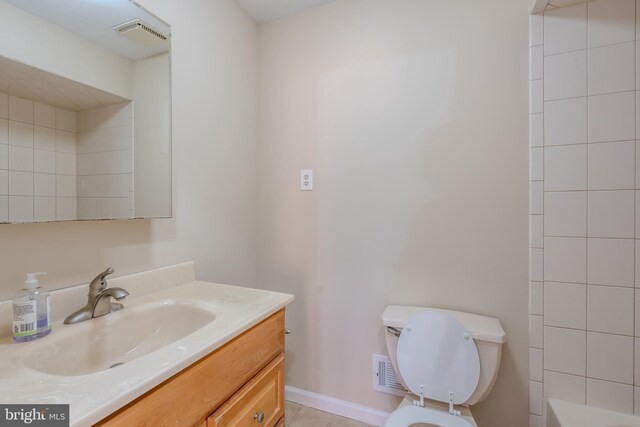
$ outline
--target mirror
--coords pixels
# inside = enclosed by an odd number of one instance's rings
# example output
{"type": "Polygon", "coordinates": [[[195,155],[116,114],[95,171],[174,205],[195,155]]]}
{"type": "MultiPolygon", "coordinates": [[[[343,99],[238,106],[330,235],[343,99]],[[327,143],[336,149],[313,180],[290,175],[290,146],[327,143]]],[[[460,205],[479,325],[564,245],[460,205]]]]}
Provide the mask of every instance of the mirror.
{"type": "Polygon", "coordinates": [[[0,25],[3,35],[0,39],[0,223],[23,223],[59,221],[152,218],[166,218],[172,216],[171,147],[170,26],[130,0],[0,0],[0,25]]]}

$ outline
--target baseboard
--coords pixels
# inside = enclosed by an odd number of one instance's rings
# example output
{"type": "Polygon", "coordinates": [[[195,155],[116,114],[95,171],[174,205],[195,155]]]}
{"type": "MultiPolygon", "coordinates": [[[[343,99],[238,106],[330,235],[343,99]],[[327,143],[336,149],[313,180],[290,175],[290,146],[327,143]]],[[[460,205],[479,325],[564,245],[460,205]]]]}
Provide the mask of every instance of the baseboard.
{"type": "Polygon", "coordinates": [[[382,426],[390,413],[379,410],[356,404],[316,393],[289,386],[285,386],[285,399],[289,401],[320,410],[376,426],[382,426]]]}

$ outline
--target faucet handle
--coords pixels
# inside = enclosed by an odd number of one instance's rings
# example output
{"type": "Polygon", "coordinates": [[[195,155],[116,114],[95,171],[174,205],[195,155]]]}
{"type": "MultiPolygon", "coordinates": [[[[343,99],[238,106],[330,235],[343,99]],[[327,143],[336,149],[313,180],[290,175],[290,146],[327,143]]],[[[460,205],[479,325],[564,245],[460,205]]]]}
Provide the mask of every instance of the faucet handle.
{"type": "Polygon", "coordinates": [[[112,267],[110,267],[98,275],[91,281],[90,286],[90,293],[94,293],[96,294],[106,289],[107,285],[106,280],[106,276],[113,274],[114,270],[112,267]]]}

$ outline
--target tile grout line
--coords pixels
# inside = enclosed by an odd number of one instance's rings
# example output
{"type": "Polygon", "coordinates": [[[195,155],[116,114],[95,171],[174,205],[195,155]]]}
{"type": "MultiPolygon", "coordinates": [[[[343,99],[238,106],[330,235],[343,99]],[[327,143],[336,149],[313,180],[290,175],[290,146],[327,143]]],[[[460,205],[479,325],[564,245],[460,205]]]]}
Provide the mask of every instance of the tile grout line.
{"type": "MultiPolygon", "coordinates": [[[[589,47],[587,42],[587,48],[574,49],[546,54],[542,53],[544,57],[552,57],[561,55],[566,54],[576,53],[585,51],[587,52],[591,50],[601,49],[605,48],[627,44],[635,43],[637,40],[630,40],[618,42],[595,46],[589,47]]],[[[588,15],[587,17],[587,26],[588,24],[588,15]]]]}
{"type": "MultiPolygon", "coordinates": [[[[617,90],[609,91],[601,93],[597,93],[591,94],[587,93],[584,95],[578,95],[562,97],[549,99],[544,100],[545,103],[553,103],[563,101],[574,100],[578,100],[585,99],[591,97],[598,97],[610,95],[614,95],[627,93],[628,94],[640,91],[640,89],[627,89],[623,90],[617,90]]],[[[540,81],[545,79],[543,78],[541,79],[535,79],[530,81],[540,81]]],[[[539,113],[533,113],[536,114],[541,114],[539,113]]]]}
{"type": "MultiPolygon", "coordinates": [[[[636,280],[636,266],[637,258],[636,250],[637,242],[634,241],[633,249],[634,253],[634,265],[633,274],[634,272],[633,311],[633,323],[632,327],[634,339],[633,340],[632,353],[633,357],[632,374],[632,413],[636,413],[635,403],[636,395],[635,385],[636,371],[636,356],[635,336],[637,331],[635,329],[636,317],[636,300],[635,296],[636,292],[635,288],[636,280]]],[[[634,53],[635,75],[634,84],[637,91],[637,84],[638,76],[637,37],[638,28],[637,27],[638,0],[634,1],[634,15],[636,19],[634,24],[634,53]]],[[[637,214],[638,192],[634,191],[634,237],[637,237],[637,214]]],[[[637,188],[637,177],[638,173],[637,164],[637,140],[634,146],[634,163],[636,183],[637,188]]],[[[636,123],[634,129],[636,141],[638,137],[637,131],[638,127],[637,118],[638,113],[637,108],[637,99],[638,95],[636,91],[636,103],[634,103],[636,123]]]]}
{"type": "MultiPolygon", "coordinates": [[[[589,280],[589,265],[588,261],[589,257],[589,210],[590,194],[588,190],[586,194],[587,200],[586,223],[586,233],[587,237],[586,241],[585,266],[585,277],[587,283],[589,280]]],[[[587,143],[590,141],[589,128],[589,51],[587,50],[586,55],[586,91],[587,99],[586,120],[585,124],[586,128],[587,143]]],[[[587,379],[586,379],[588,372],[588,333],[585,331],[585,354],[584,358],[585,364],[585,395],[585,405],[588,401],[587,392],[588,394],[587,379]]],[[[589,308],[589,287],[586,288],[585,301],[585,329],[588,328],[589,308]]],[[[586,43],[588,49],[589,46],[589,5],[587,2],[586,23],[586,43]]],[[[587,145],[586,154],[587,191],[589,188],[589,146],[587,145]]]]}
{"type": "Polygon", "coordinates": [[[635,336],[626,334],[607,332],[600,331],[587,329],[582,329],[570,327],[553,325],[549,325],[543,324],[543,327],[548,328],[560,329],[565,330],[578,332],[582,332],[594,334],[608,335],[625,338],[630,338],[635,339],[635,336]]]}
{"type": "MultiPolygon", "coordinates": [[[[542,175],[543,180],[542,187],[542,218],[543,248],[544,248],[544,238],[546,224],[545,213],[544,180],[546,171],[545,152],[546,140],[545,131],[546,123],[544,114],[545,110],[545,102],[544,98],[545,80],[547,70],[545,66],[544,53],[545,27],[545,17],[543,13],[543,27],[542,31],[543,39],[543,46],[542,44],[543,56],[542,60],[543,74],[542,86],[543,92],[542,115],[542,146],[543,152],[542,161],[543,163],[542,168],[543,172],[542,175]]],[[[542,370],[541,377],[542,396],[541,397],[543,405],[545,397],[544,388],[544,343],[545,339],[544,334],[544,312],[545,306],[544,302],[545,288],[544,284],[545,276],[545,259],[544,255],[545,251],[544,249],[542,251],[542,278],[541,293],[542,301],[541,305],[542,319],[542,332],[541,366],[542,370]]],[[[544,414],[544,406],[542,411],[544,414]]]]}
{"type": "MultiPolygon", "coordinates": [[[[579,142],[573,143],[555,144],[551,144],[546,146],[546,148],[565,147],[583,146],[582,145],[589,147],[589,146],[609,144],[618,144],[635,142],[637,139],[623,139],[619,140],[603,141],[579,142]]],[[[539,147],[530,147],[533,148],[541,148],[539,147]]],[[[541,113],[536,113],[539,114],[541,113]]]]}
{"type": "MultiPolygon", "coordinates": [[[[625,90],[612,91],[601,93],[589,94],[588,91],[585,95],[564,97],[559,98],[543,99],[543,103],[553,103],[563,101],[576,100],[590,98],[594,98],[608,96],[612,95],[629,94],[636,92],[639,90],[633,89],[625,90]]],[[[540,81],[545,79],[537,79],[531,81],[540,81]]],[[[540,114],[539,112],[534,114],[540,114]]]]}
{"type": "Polygon", "coordinates": [[[595,377],[584,376],[573,373],[564,372],[556,370],[547,369],[546,372],[554,373],[564,375],[580,378],[590,379],[609,383],[614,384],[629,386],[633,388],[633,384],[617,381],[595,377]]]}

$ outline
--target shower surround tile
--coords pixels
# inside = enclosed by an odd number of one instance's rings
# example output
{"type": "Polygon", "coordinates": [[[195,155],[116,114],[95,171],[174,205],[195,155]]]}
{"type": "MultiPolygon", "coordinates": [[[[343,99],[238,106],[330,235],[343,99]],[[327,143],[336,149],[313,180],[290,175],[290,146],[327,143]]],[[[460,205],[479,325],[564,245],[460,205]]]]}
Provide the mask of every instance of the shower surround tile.
{"type": "Polygon", "coordinates": [[[542,425],[538,384],[542,385],[543,399],[553,397],[627,413],[640,412],[640,237],[640,64],[640,0],[596,0],[564,7],[550,8],[542,15],[531,17],[530,70],[532,100],[530,146],[542,148],[542,162],[538,148],[531,151],[530,215],[531,279],[529,284],[530,358],[530,427],[542,425]],[[539,231],[542,225],[544,238],[541,245],[539,231]],[[540,50],[544,66],[540,69],[540,50]]]}

